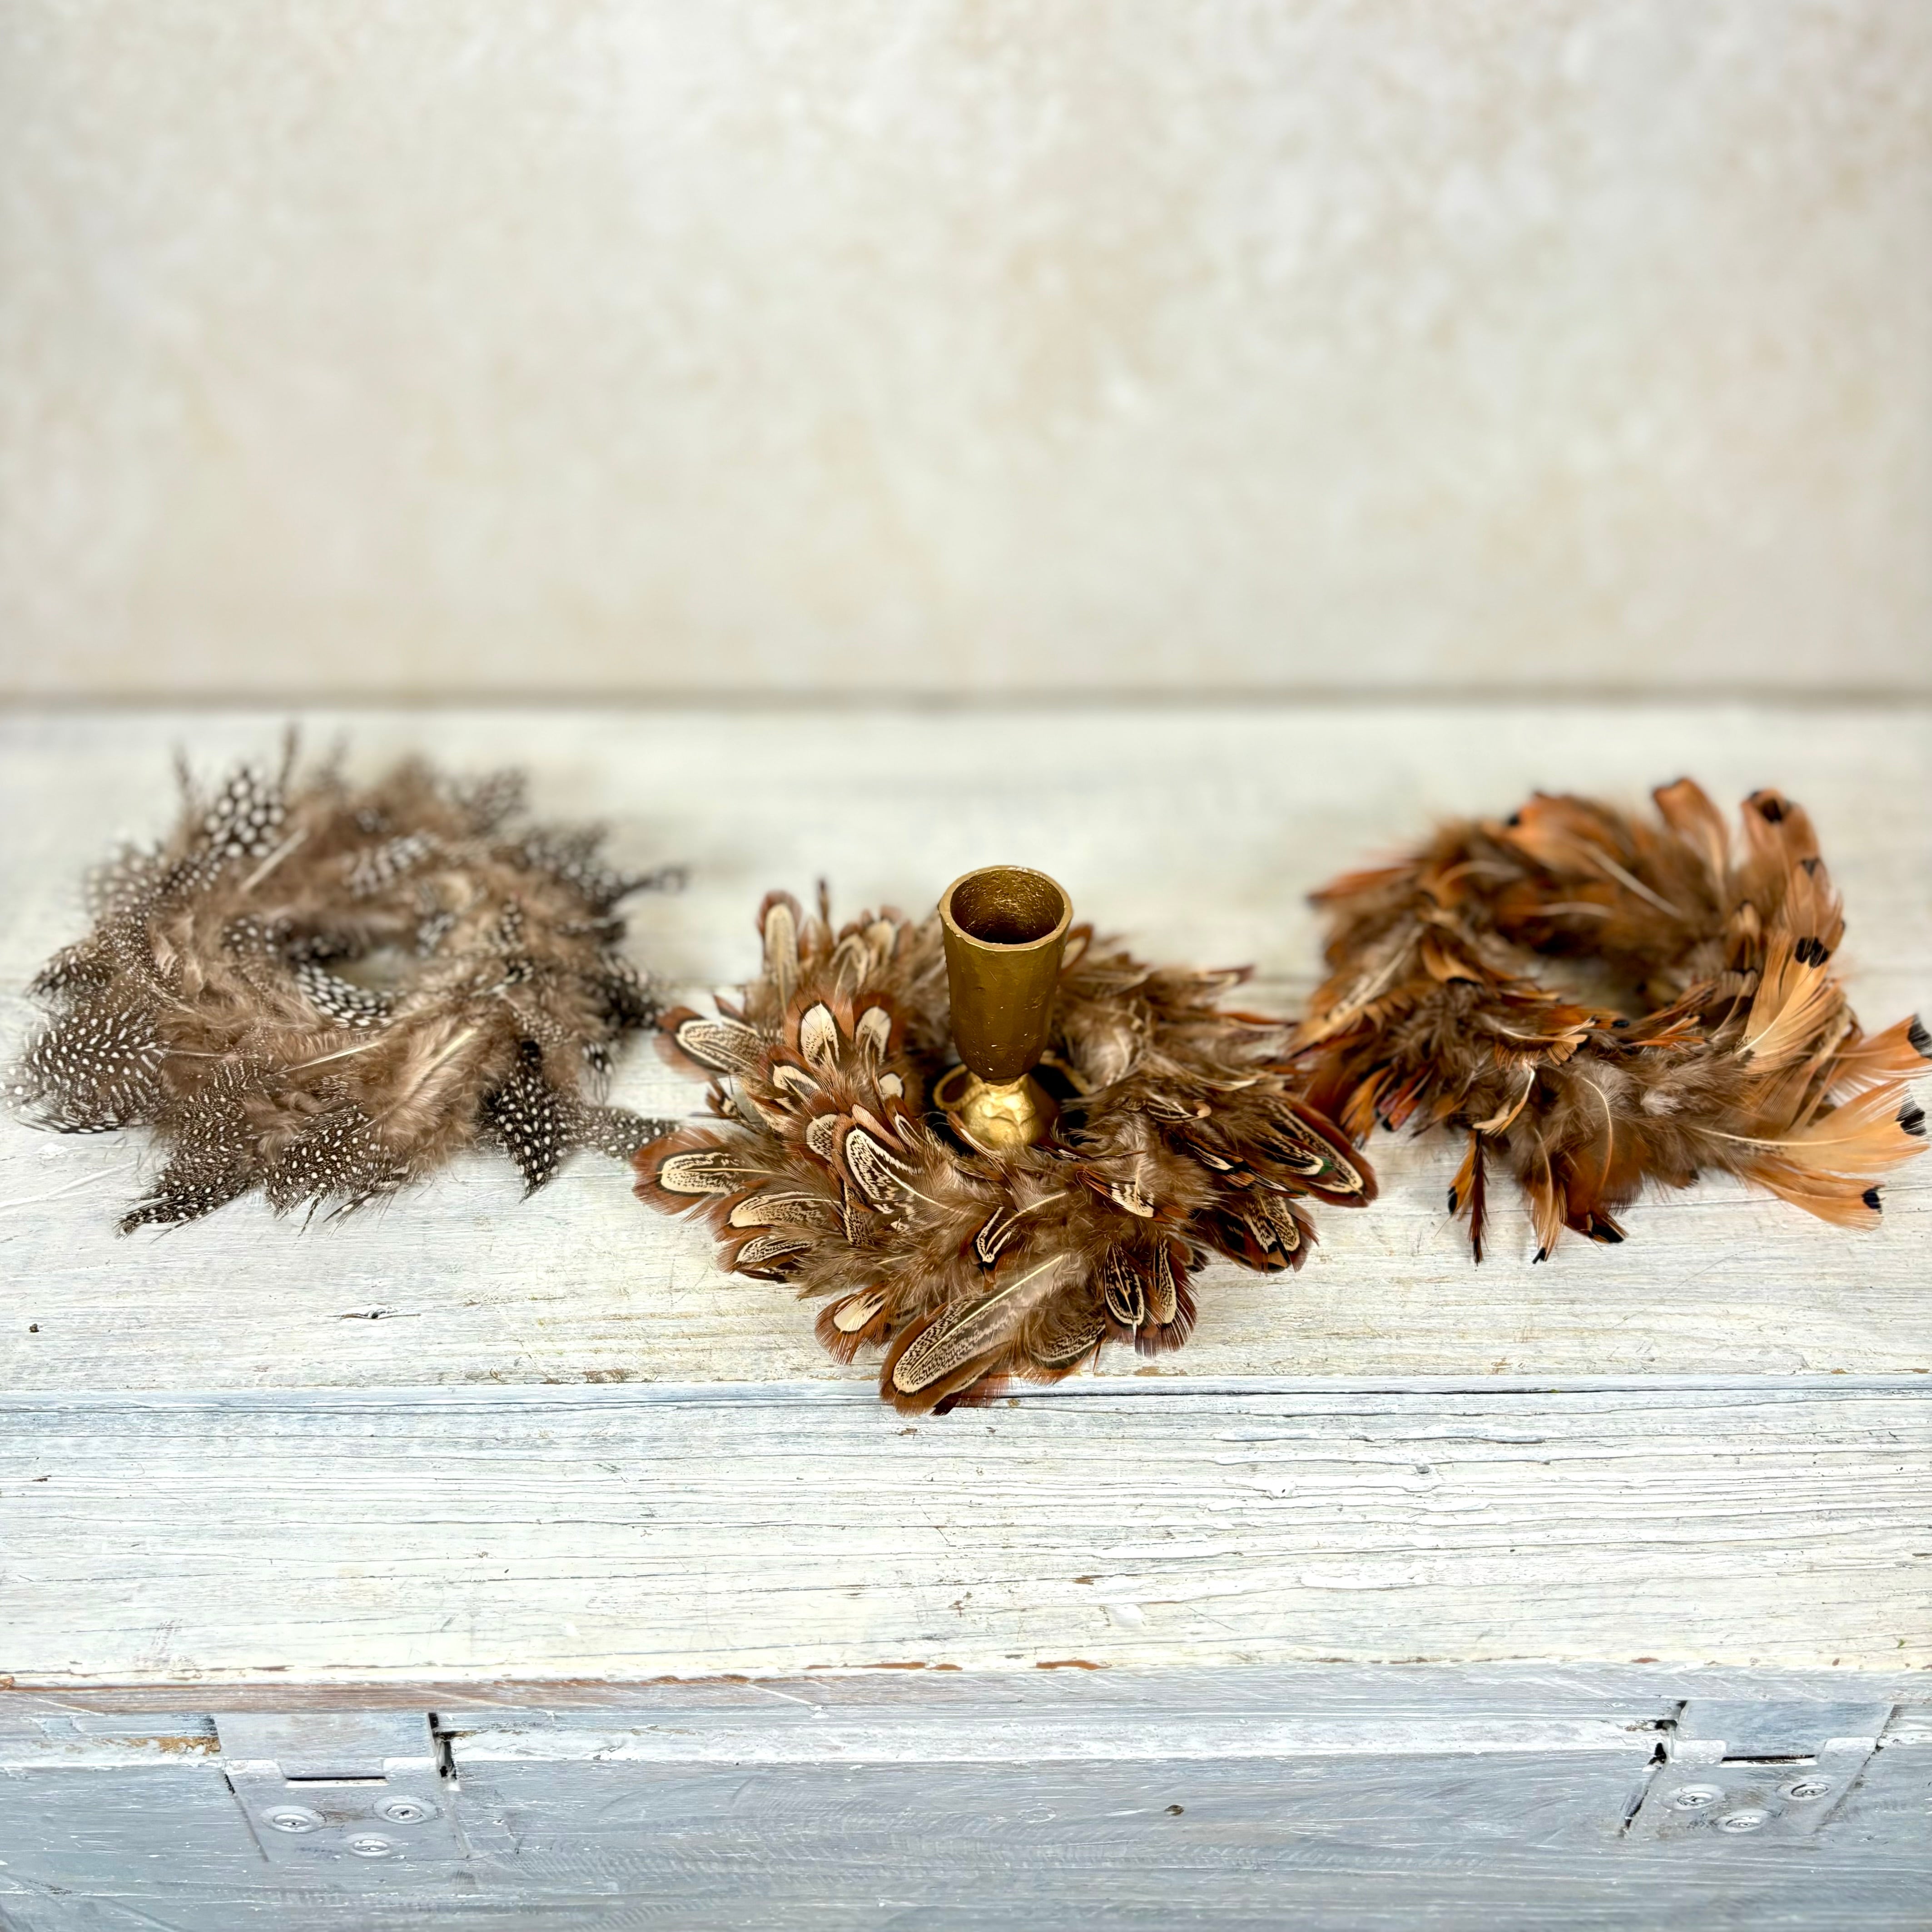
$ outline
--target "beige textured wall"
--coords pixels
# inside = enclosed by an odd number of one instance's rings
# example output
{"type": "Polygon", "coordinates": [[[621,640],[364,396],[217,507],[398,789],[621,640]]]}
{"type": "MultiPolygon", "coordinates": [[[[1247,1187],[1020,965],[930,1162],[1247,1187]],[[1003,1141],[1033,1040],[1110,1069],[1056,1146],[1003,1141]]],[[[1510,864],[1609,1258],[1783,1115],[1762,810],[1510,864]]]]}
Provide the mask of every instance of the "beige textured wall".
{"type": "Polygon", "coordinates": [[[0,0],[0,689],[17,693],[469,692],[1671,683],[1932,688],[1932,8],[1925,0],[1205,0],[1183,4],[934,0],[0,0]]]}

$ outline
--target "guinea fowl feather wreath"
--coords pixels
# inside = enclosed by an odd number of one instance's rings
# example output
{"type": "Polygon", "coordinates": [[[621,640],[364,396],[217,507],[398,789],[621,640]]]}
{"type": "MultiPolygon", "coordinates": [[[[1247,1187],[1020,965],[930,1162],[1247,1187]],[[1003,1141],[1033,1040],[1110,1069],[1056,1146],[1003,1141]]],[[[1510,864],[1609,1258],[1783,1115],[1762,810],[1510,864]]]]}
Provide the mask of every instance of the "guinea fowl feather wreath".
{"type": "Polygon", "coordinates": [[[938,916],[916,926],[889,911],[833,931],[782,892],[768,896],[759,914],[765,964],[740,1009],[722,1003],[716,1018],[680,1009],[659,1022],[674,1052],[711,1078],[718,1126],[686,1129],[637,1155],[640,1196],[670,1213],[701,1208],[716,1228],[726,1268],[828,1298],[817,1333],[837,1359],[850,1361],[866,1344],[885,1348],[880,1391],[903,1411],[938,1409],[987,1397],[1006,1376],[1050,1382],[1068,1373],[1111,1337],[1150,1354],[1180,1346],[1195,1318],[1189,1271],[1214,1252],[1267,1272],[1300,1266],[1314,1238],[1306,1201],[1360,1206],[1373,1198],[1373,1178],[1337,1129],[1298,1100],[1278,1061],[1285,1024],[1217,1008],[1214,1001],[1242,975],[1149,967],[1074,928],[1061,971],[1046,1069],[1064,1085],[1059,1132],[1048,1143],[995,1154],[964,1145],[935,1125],[926,1098],[951,1060],[946,974],[938,916]]]}
{"type": "Polygon", "coordinates": [[[1906,1088],[1932,1056],[1932,1036],[1913,1018],[1869,1038],[1861,1031],[1832,962],[1844,934],[1844,917],[1807,814],[1774,790],[1745,800],[1741,851],[1707,795],[1686,778],[1654,792],[1660,824],[1581,798],[1539,794],[1506,820],[1454,823],[1401,865],[1341,878],[1316,896],[1330,917],[1330,978],[1316,994],[1297,1043],[1312,1072],[1310,1096],[1358,1136],[1413,1121],[1465,1132],[1467,1152],[1448,1195],[1450,1211],[1468,1216],[1475,1258],[1482,1258],[1488,1164],[1500,1161],[1528,1196],[1541,1261],[1567,1228],[1604,1242],[1624,1238],[1616,1216],[1648,1182],[1682,1187],[1708,1169],[1729,1172],[1828,1220],[1853,1228],[1876,1222],[1881,1199],[1873,1177],[1921,1150],[1926,1120],[1906,1088]],[[1568,968],[1569,988],[1549,983],[1568,968]]]}
{"type": "Polygon", "coordinates": [[[50,962],[33,985],[57,1012],[26,1054],[13,1091],[49,1127],[80,1133],[151,1124],[168,1154],[164,1172],[120,1226],[187,1221],[258,1188],[278,1211],[328,1202],[350,1209],[426,1174],[459,1149],[479,1142],[501,1146],[533,1191],[580,1144],[624,1159],[667,1125],[596,1103],[620,1036],[654,1022],[658,1006],[614,947],[624,928],[614,908],[632,891],[674,882],[675,872],[628,878],[598,862],[598,833],[512,828],[522,789],[514,772],[465,787],[409,761],[368,789],[351,789],[332,766],[294,778],[292,742],[277,773],[242,767],[205,801],[184,775],[184,813],[166,844],[125,853],[91,881],[94,929],[50,962]]]}

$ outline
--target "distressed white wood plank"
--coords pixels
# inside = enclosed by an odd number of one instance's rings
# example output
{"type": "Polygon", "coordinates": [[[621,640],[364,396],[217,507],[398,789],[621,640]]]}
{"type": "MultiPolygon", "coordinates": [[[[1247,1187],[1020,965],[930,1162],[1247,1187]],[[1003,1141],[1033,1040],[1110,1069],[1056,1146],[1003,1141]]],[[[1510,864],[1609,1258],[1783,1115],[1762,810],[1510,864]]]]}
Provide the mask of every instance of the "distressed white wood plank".
{"type": "MultiPolygon", "coordinates": [[[[634,954],[690,986],[730,983],[752,966],[752,914],[766,887],[831,880],[841,908],[890,900],[915,909],[968,865],[1014,856],[1052,868],[1089,916],[1156,957],[1257,963],[1260,1001],[1298,998],[1315,975],[1318,934],[1303,895],[1331,872],[1400,847],[1440,813],[1503,807],[1537,784],[1629,796],[1688,769],[1727,800],[1765,782],[1786,786],[1815,812],[1850,908],[1849,960],[1862,1011],[1876,1023],[1932,1002],[1932,712],[1728,706],[1249,706],[1238,709],[535,710],[316,714],[306,724],[313,745],[346,736],[360,767],[415,749],[458,767],[523,763],[542,814],[608,820],[623,858],[690,862],[691,890],[634,905],[634,954]]],[[[138,1142],[53,1138],[0,1120],[0,1381],[11,1388],[416,1385],[424,1382],[869,1379],[827,1362],[785,1291],[720,1276],[702,1234],[640,1209],[618,1168],[585,1156],[527,1204],[501,1162],[471,1162],[374,1213],[305,1231],[248,1202],[177,1232],[119,1240],[111,1224],[137,1183],[138,1142]]],[[[1324,1214],[1319,1250],[1292,1280],[1211,1270],[1189,1348],[1152,1366],[1118,1354],[1102,1368],[1120,1375],[1918,1372],[1932,1363],[1932,1310],[1922,1261],[1932,1228],[1932,1162],[1894,1181],[1882,1231],[1851,1236],[1722,1183],[1640,1205],[1621,1249],[1566,1243],[1552,1264],[1532,1268],[1520,1216],[1506,1205],[1492,1260],[1474,1270],[1442,1204],[1454,1153],[1377,1138],[1384,1198],[1367,1214],[1324,1214]]],[[[275,745],[274,714],[19,712],[0,718],[1,1052],[16,1050],[33,1018],[20,989],[46,956],[80,929],[80,878],[118,836],[155,834],[172,812],[170,758],[178,745],[205,770],[275,745]]],[[[620,1098],[656,1112],[692,1107],[697,1093],[639,1047],[622,1070],[620,1098]]]]}
{"type": "Polygon", "coordinates": [[[1294,1666],[1273,1669],[853,1676],[602,1686],[595,1709],[574,1687],[528,1687],[577,1704],[442,1703],[470,1856],[460,1874],[382,1868],[321,1874],[304,1890],[256,1856],[223,1778],[216,1719],[138,1715],[130,1691],[0,1694],[0,1898],[25,1928],[161,1924],[190,1932],[269,1918],[279,1928],[409,1925],[590,1927],[824,1923],[1279,1924],[1289,1912],[1348,1926],[1592,1926],[1916,1927],[1932,1860],[1922,1822],[1928,1769],[1924,1706],[1890,1701],[1928,1694],[1924,1673],[1839,1673],[1835,1678],[1522,1666],[1454,1669],[1294,1666]],[[1799,1733],[1835,1721],[1878,1721],[1884,1744],[1858,1785],[1795,1862],[1787,1846],[1725,1839],[1665,1848],[1626,1834],[1683,1712],[1676,1694],[1700,1677],[1775,1708],[1799,1733]]]}
{"type": "Polygon", "coordinates": [[[763,1720],[767,1738],[824,1714],[872,1736],[896,1737],[915,1722],[952,1731],[990,1720],[1018,1737],[1029,1759],[1060,1732],[1092,1738],[1102,1726],[1136,1726],[1164,1750],[1208,1726],[1228,1740],[1265,1714],[1275,1736],[1295,1743],[1320,1736],[1335,1750],[1377,1729],[1392,1751],[1424,1736],[1469,1750],[1497,1723],[1533,1726],[1552,1738],[1574,1721],[1612,1715],[1619,1725],[1658,1722],[1690,1701],[1798,1706],[1881,1700],[1910,1715],[1921,1748],[1932,1740],[1932,1671],[1767,1669],[1709,1664],[1616,1664],[1544,1660],[1467,1664],[1317,1664],[978,1672],[880,1669],[775,1677],[417,1680],[305,1682],[292,1688],[272,1676],[200,1685],[62,1682],[47,1690],[0,1684],[0,1762],[14,1763],[20,1746],[74,1750],[101,1764],[152,1763],[158,1754],[216,1748],[214,1706],[225,1712],[434,1710],[442,1730],[467,1737],[511,1727],[568,1732],[669,1726],[668,1734],[703,1738],[715,1727],[763,1720]]]}
{"type": "Polygon", "coordinates": [[[1607,1659],[1899,1670],[1932,1662],[1932,1389],[1822,1379],[1803,1388],[1659,1387],[1495,1394],[1156,1386],[1046,1396],[913,1426],[856,1392],[778,1386],[5,1398],[0,1404],[0,1628],[20,1681],[175,1682],[273,1672],[286,1681],[652,1677],[946,1664],[998,1668],[1337,1660],[1607,1659]]]}
{"type": "MultiPolygon", "coordinates": [[[[715,1678],[602,1684],[536,1684],[508,1688],[496,1700],[445,1683],[433,1693],[368,1686],[322,1694],[256,1686],[284,1712],[358,1707],[434,1709],[438,1732],[455,1739],[464,1762],[759,1764],[1180,1761],[1603,1752],[1647,1759],[1682,1702],[1673,1692],[1712,1672],[1512,1665],[1489,1667],[1300,1666],[1003,1672],[859,1672],[760,1679],[715,1678]]],[[[173,1691],[202,1700],[208,1711],[142,1714],[136,1687],[0,1690],[0,1769],[133,1768],[188,1755],[215,1756],[238,1694],[226,1684],[173,1691]]],[[[1849,1680],[1862,1698],[1932,1700],[1932,1684],[1918,1672],[1839,1672],[1802,1682],[1841,1699],[1849,1680]]],[[[1798,1677],[1784,1674],[1768,1682],[1787,1700],[1798,1677]]]]}
{"type": "Polygon", "coordinates": [[[1475,1761],[1406,1755],[1274,1766],[1264,1783],[1251,1763],[1202,1761],[937,1766],[686,1766],[460,1762],[466,1810],[480,1814],[486,1851],[456,1875],[362,1873],[298,1889],[260,1861],[216,1768],[192,1762],[86,1776],[57,1771],[14,1777],[0,1791],[0,1815],[26,1814],[38,1835],[0,1876],[0,1906],[18,1932],[214,1932],[267,1922],[281,1932],[397,1932],[431,1923],[458,1932],[491,1932],[506,1924],[564,1932],[731,1927],[1030,1928],[1042,1924],[1276,1928],[1287,1922],[1383,1932],[1588,1924],[1595,1932],[1647,1932],[1664,1923],[1722,1932],[1802,1927],[1811,1932],[1920,1932],[1928,1861],[1906,1835],[1882,1846],[1720,1847],[1693,1858],[1619,1842],[1615,1826],[1642,1774],[1628,1756],[1524,1753],[1475,1761]]]}

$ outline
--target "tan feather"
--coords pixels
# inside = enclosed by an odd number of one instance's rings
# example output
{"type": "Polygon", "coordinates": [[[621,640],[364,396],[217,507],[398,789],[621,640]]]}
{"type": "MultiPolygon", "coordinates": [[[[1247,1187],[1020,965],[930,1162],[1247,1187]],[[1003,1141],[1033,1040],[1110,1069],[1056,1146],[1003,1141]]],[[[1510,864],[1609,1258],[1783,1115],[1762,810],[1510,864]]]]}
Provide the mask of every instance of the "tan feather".
{"type": "Polygon", "coordinates": [[[842,1334],[854,1334],[866,1328],[884,1306],[887,1298],[884,1291],[876,1288],[845,1298],[832,1306],[833,1324],[842,1334]]]}
{"type": "Polygon", "coordinates": [[[780,1004],[788,1004],[796,986],[800,972],[798,943],[799,908],[788,893],[770,895],[761,912],[761,926],[765,950],[765,970],[776,988],[780,1004]]]}
{"type": "Polygon", "coordinates": [[[732,1266],[745,1272],[766,1271],[781,1267],[794,1256],[809,1251],[812,1244],[794,1232],[788,1232],[758,1235],[738,1248],[733,1256],[732,1266]]]}
{"type": "Polygon", "coordinates": [[[1842,991],[1826,965],[1826,954],[1812,940],[1813,953],[1801,957],[1796,949],[1804,943],[1781,934],[1772,942],[1749,1012],[1738,1052],[1754,1062],[1754,1076],[1782,1068],[1800,1055],[1809,1054],[1822,1026],[1843,1003],[1842,991]]]}
{"type": "Polygon", "coordinates": [[[882,1140],[857,1124],[850,1124],[837,1139],[838,1150],[847,1172],[872,1205],[884,1210],[898,1207],[906,1187],[908,1170],[905,1162],[889,1150],[882,1140]]]}
{"type": "Polygon", "coordinates": [[[733,1154],[722,1148],[710,1148],[670,1154],[659,1162],[652,1175],[658,1186],[672,1194],[695,1196],[734,1193],[762,1178],[733,1154]]]}
{"type": "Polygon", "coordinates": [[[1179,1301],[1171,1255],[1167,1247],[1164,1244],[1155,1249],[1151,1269],[1145,1280],[1148,1315],[1154,1324],[1165,1328],[1176,1322],[1179,1312],[1179,1301]]]}
{"type": "Polygon", "coordinates": [[[824,1071],[837,1064],[841,1036],[836,1018],[828,1005],[820,1001],[809,1006],[801,1016],[799,1024],[800,1049],[808,1064],[824,1071]]]}
{"type": "Polygon", "coordinates": [[[890,1372],[892,1386],[904,1394],[916,1394],[934,1382],[989,1352],[1010,1336],[1031,1306],[1049,1292],[1058,1259],[1050,1259],[961,1306],[944,1310],[899,1357],[890,1372]]]}
{"type": "Polygon", "coordinates": [[[826,1226],[838,1225],[837,1204],[822,1196],[802,1192],[764,1192],[736,1202],[728,1212],[728,1225],[734,1228],[765,1227],[787,1222],[814,1222],[826,1226]]]}
{"type": "Polygon", "coordinates": [[[729,1073],[748,1071],[760,1064],[763,1045],[754,1030],[741,1022],[728,1019],[709,1019],[694,1016],[677,1024],[673,1035],[678,1046],[694,1060],[709,1070],[729,1073]]]}

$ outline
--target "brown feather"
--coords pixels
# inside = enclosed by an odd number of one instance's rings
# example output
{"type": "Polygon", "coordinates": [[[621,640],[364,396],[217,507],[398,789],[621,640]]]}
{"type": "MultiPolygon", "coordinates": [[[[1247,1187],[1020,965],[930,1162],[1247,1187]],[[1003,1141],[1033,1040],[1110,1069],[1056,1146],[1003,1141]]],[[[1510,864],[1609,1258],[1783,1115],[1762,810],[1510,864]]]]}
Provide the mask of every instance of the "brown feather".
{"type": "Polygon", "coordinates": [[[1492,1155],[1507,1166],[1529,1198],[1540,1260],[1566,1228],[1606,1243],[1624,1238],[1615,1214],[1650,1184],[1684,1186],[1706,1170],[1728,1171],[1844,1225],[1868,1224],[1879,1211],[1872,1175],[1918,1151],[1918,1118],[1904,1087],[1932,1056],[1932,1036],[1913,1018],[1868,1040],[1859,1031],[1834,964],[1844,920],[1808,815],[1779,793],[1762,790],[1744,802],[1742,842],[1734,844],[1711,800],[1688,778],[1657,791],[1658,824],[1580,798],[1537,795],[1508,820],[1451,824],[1406,864],[1341,879],[1315,897],[1330,916],[1328,979],[1298,1035],[1311,1100],[1352,1128],[1406,1121],[1468,1131],[1470,1145],[1450,1193],[1451,1212],[1468,1212],[1476,1259],[1482,1257],[1484,1161],[1492,1155]]]}

